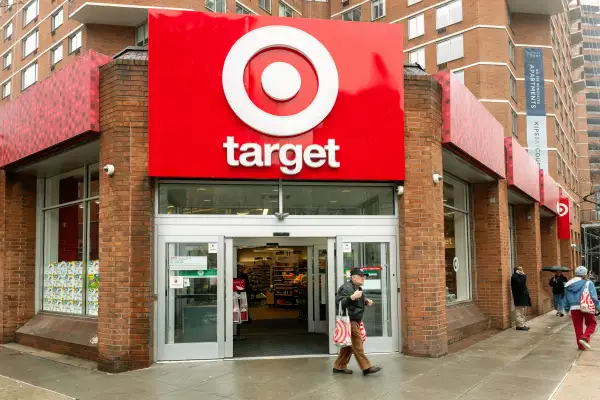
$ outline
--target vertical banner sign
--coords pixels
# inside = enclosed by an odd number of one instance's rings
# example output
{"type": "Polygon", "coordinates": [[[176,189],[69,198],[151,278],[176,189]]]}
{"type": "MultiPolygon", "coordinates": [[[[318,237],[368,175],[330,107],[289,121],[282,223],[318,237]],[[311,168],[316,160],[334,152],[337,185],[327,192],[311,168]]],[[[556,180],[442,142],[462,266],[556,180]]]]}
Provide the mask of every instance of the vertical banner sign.
{"type": "Polygon", "coordinates": [[[524,58],[525,69],[524,73],[525,79],[526,111],[527,133],[527,145],[529,154],[535,159],[541,169],[548,172],[548,160],[547,137],[546,119],[545,98],[543,56],[543,49],[537,48],[525,48],[524,58]]]}
{"type": "Polygon", "coordinates": [[[559,215],[558,216],[558,239],[570,239],[570,212],[569,199],[561,196],[559,201],[558,208],[559,215]]]}

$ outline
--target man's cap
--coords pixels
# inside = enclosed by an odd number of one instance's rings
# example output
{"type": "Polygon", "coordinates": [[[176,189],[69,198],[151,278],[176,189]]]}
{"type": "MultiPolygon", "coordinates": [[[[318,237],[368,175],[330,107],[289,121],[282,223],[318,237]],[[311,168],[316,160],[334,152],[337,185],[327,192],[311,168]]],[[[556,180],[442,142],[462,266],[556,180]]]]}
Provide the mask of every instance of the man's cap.
{"type": "Polygon", "coordinates": [[[350,274],[351,276],[356,275],[360,275],[364,276],[365,274],[363,270],[359,268],[352,268],[350,272],[350,274]]]}
{"type": "Polygon", "coordinates": [[[587,275],[588,270],[584,266],[580,266],[575,269],[575,276],[579,277],[583,277],[587,275]]]}

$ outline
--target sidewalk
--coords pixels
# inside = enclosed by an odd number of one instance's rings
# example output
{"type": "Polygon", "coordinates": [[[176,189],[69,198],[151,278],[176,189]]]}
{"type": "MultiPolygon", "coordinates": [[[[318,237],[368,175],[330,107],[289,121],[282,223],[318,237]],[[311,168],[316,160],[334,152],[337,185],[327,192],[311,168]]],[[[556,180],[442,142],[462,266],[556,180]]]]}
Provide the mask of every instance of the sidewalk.
{"type": "MultiPolygon", "coordinates": [[[[592,393],[600,393],[599,375],[600,341],[596,351],[580,354],[576,347],[569,319],[548,314],[530,321],[531,332],[523,332],[512,329],[502,332],[467,349],[440,359],[413,358],[400,355],[373,355],[371,360],[385,369],[381,373],[367,378],[357,373],[351,376],[331,375],[332,357],[158,364],[148,369],[116,375],[111,375],[85,368],[86,363],[76,360],[78,366],[65,364],[73,360],[63,356],[53,356],[53,360],[38,357],[39,352],[29,349],[27,354],[15,350],[18,346],[0,346],[0,375],[40,387],[35,395],[17,397],[14,384],[7,389],[7,379],[0,379],[0,399],[55,400],[68,400],[55,393],[44,392],[42,388],[81,400],[142,400],[223,400],[288,400],[397,400],[401,399],[436,400],[462,399],[481,400],[520,399],[573,399],[600,398],[572,391],[583,381],[597,387],[592,393]]],[[[356,363],[350,366],[358,372],[356,363]]],[[[35,390],[27,385],[26,390],[35,390]]]]}

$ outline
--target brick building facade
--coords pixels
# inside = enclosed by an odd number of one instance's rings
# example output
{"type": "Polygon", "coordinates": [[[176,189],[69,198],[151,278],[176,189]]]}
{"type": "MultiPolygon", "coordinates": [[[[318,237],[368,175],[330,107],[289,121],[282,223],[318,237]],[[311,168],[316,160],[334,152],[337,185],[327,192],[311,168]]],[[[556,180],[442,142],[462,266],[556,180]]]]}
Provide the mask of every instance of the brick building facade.
{"type": "MultiPolygon", "coordinates": [[[[123,51],[113,59],[87,51],[70,66],[82,76],[98,77],[90,81],[87,124],[72,126],[50,144],[23,152],[18,158],[4,161],[0,185],[0,282],[4,289],[0,305],[0,325],[3,342],[16,342],[96,360],[102,370],[117,372],[144,367],[161,358],[159,299],[162,288],[159,284],[158,216],[162,218],[159,191],[161,181],[148,175],[148,55],[143,49],[123,51]],[[45,301],[46,258],[56,248],[47,249],[47,229],[56,223],[54,210],[78,206],[83,210],[77,217],[83,233],[76,233],[78,254],[69,266],[86,270],[83,305],[72,298],[55,311],[45,301]],[[83,192],[72,202],[51,201],[52,178],[81,166],[83,171],[79,186],[83,192]],[[101,166],[113,165],[115,174],[102,173],[101,166]],[[90,234],[95,228],[91,216],[97,214],[97,236],[90,234]],[[98,258],[91,254],[97,237],[98,258]],[[56,170],[56,165],[68,159],[70,163],[56,170]]],[[[507,330],[511,325],[510,276],[515,265],[522,265],[528,274],[534,314],[540,314],[551,310],[546,273],[540,272],[543,266],[559,264],[574,265],[570,241],[556,238],[556,201],[560,188],[551,177],[552,172],[541,172],[517,139],[505,141],[505,126],[487,102],[477,101],[478,93],[469,91],[461,82],[447,71],[431,77],[415,66],[406,68],[404,87],[406,177],[397,201],[398,291],[398,350],[410,355],[437,357],[447,354],[449,344],[490,327],[507,330]],[[443,175],[443,184],[431,178],[436,174],[443,175]],[[445,277],[456,280],[449,288],[445,277]],[[473,144],[487,142],[482,150],[473,144]]],[[[61,74],[54,74],[12,101],[18,107],[31,107],[32,99],[48,97],[61,74]]],[[[11,107],[0,108],[0,123],[12,126],[10,133],[20,137],[22,128],[11,107]]],[[[65,107],[61,118],[70,118],[81,108],[65,107]]],[[[53,114],[42,122],[49,125],[60,123],[61,117],[53,114]]],[[[76,93],[65,92],[61,96],[73,102],[76,93]]],[[[117,29],[115,35],[127,34],[117,29]]]]}

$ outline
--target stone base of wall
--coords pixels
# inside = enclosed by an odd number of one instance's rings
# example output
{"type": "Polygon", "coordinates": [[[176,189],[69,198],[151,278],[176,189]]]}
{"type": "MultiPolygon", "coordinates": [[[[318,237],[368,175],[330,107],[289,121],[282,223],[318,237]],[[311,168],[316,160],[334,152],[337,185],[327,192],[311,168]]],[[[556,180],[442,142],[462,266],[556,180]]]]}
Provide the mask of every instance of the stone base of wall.
{"type": "Polygon", "coordinates": [[[89,318],[71,317],[39,313],[16,332],[16,342],[23,345],[47,351],[85,359],[93,361],[97,361],[98,355],[97,339],[98,325],[96,320],[89,318]]]}
{"type": "Polygon", "coordinates": [[[475,303],[466,303],[447,307],[448,329],[448,344],[454,343],[481,332],[490,328],[490,318],[483,315],[475,303]]]}

